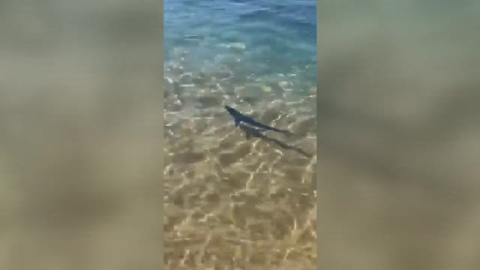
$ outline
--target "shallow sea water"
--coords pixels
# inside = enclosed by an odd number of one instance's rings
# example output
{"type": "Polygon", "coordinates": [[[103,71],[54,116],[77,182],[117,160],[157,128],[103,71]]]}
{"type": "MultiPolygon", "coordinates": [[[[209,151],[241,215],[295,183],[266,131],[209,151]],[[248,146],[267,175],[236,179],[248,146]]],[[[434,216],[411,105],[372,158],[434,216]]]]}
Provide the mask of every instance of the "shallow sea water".
{"type": "Polygon", "coordinates": [[[182,1],[165,0],[165,139],[164,204],[165,214],[164,227],[165,263],[168,269],[316,269],[316,70],[316,1],[285,1],[281,4],[271,1],[182,1]],[[266,132],[247,139],[246,132],[255,132],[243,126],[236,128],[224,105],[229,105],[265,124],[292,131],[294,136],[266,132]]]}

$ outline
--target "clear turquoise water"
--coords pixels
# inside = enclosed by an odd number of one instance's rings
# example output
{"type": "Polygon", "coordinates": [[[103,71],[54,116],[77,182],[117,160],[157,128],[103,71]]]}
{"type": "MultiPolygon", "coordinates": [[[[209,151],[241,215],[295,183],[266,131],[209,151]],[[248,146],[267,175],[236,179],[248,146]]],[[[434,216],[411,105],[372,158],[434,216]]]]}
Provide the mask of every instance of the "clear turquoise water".
{"type": "Polygon", "coordinates": [[[303,83],[302,89],[308,84],[316,85],[316,0],[285,0],[281,1],[265,0],[205,0],[201,1],[191,0],[166,0],[164,6],[165,30],[164,34],[165,58],[167,62],[177,61],[179,57],[176,53],[179,49],[188,51],[190,56],[186,70],[206,71],[222,66],[226,66],[235,73],[236,78],[249,77],[268,77],[281,74],[294,76],[296,81],[303,83]],[[227,47],[233,43],[243,43],[245,50],[237,50],[227,47]]]}

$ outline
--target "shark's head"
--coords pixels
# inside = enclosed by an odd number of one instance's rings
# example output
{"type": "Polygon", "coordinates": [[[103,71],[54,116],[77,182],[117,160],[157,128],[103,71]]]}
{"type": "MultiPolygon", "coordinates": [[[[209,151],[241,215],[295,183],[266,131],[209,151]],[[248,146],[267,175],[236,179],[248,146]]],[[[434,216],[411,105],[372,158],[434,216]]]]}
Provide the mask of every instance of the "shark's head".
{"type": "Polygon", "coordinates": [[[231,107],[227,105],[225,106],[224,106],[227,111],[233,116],[236,116],[238,114],[236,110],[231,107]]]}
{"type": "Polygon", "coordinates": [[[237,111],[233,108],[227,105],[224,107],[234,119],[235,123],[235,125],[237,128],[242,120],[241,119],[241,117],[242,115],[237,111]]]}

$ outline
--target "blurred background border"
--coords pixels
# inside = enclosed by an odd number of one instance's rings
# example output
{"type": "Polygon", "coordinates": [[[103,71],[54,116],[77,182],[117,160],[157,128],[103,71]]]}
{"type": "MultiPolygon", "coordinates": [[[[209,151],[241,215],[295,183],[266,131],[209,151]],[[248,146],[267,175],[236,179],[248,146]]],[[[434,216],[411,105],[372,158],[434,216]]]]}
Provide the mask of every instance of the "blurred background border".
{"type": "Polygon", "coordinates": [[[163,101],[163,1],[152,0],[88,1],[48,0],[44,1],[9,0],[0,2],[0,124],[0,269],[103,269],[162,269],[162,247],[163,101]]]}
{"type": "Polygon", "coordinates": [[[319,269],[423,269],[456,269],[467,270],[480,269],[480,238],[478,233],[480,216],[480,184],[479,180],[480,127],[478,122],[480,94],[480,58],[477,50],[480,39],[478,33],[480,4],[476,1],[463,0],[454,2],[425,0],[417,1],[377,1],[336,1],[318,0],[318,7],[318,150],[318,243],[319,269]]]}

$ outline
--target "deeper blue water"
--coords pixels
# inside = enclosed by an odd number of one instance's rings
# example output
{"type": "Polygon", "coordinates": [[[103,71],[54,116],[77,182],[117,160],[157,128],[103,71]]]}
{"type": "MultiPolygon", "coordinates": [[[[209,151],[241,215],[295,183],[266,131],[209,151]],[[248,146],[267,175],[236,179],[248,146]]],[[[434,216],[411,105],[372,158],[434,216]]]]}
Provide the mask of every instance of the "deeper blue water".
{"type": "Polygon", "coordinates": [[[226,66],[238,76],[252,76],[263,77],[278,74],[289,75],[299,81],[316,86],[316,0],[183,0],[164,0],[164,11],[165,27],[164,31],[165,59],[167,63],[178,60],[178,50],[188,51],[189,55],[188,69],[206,71],[222,66],[226,66]]]}

